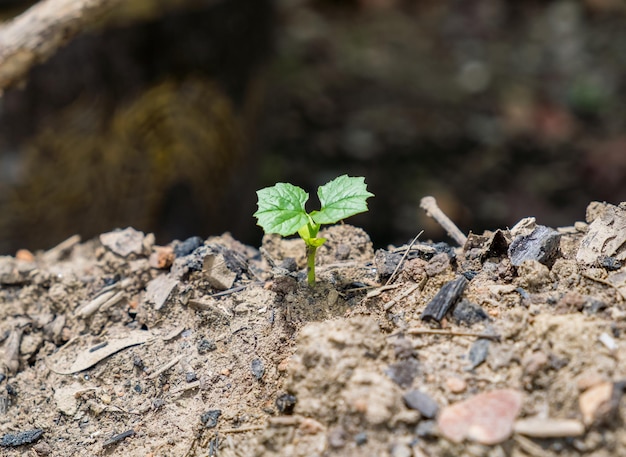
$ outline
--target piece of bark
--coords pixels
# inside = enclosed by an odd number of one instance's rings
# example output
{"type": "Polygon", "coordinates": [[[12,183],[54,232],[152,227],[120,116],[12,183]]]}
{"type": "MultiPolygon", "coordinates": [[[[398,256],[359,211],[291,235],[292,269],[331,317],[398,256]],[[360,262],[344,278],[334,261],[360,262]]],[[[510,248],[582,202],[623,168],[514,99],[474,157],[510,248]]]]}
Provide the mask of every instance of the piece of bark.
{"type": "Polygon", "coordinates": [[[443,285],[442,287],[428,304],[422,314],[421,319],[427,321],[435,321],[438,323],[441,321],[448,311],[456,302],[459,299],[468,283],[468,279],[461,275],[456,278],[443,285]]]}

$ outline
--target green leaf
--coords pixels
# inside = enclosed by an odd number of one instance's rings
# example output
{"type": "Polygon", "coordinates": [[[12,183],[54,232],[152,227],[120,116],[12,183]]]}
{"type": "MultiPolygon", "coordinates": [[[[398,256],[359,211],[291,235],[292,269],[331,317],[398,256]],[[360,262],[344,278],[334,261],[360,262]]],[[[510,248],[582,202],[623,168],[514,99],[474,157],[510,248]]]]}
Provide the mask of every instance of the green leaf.
{"type": "Polygon", "coordinates": [[[366,199],[375,195],[367,191],[365,181],[363,177],[351,177],[343,175],[318,188],[318,196],[323,208],[318,212],[311,213],[311,216],[316,223],[321,224],[331,224],[356,214],[368,211],[366,199]]]}
{"type": "Polygon", "coordinates": [[[276,185],[262,189],[257,191],[258,201],[258,209],[254,214],[258,221],[257,224],[262,227],[265,233],[276,233],[282,236],[288,236],[297,232],[302,226],[307,224],[309,221],[305,208],[305,204],[309,196],[304,190],[299,187],[286,183],[277,183],[276,185]]]}

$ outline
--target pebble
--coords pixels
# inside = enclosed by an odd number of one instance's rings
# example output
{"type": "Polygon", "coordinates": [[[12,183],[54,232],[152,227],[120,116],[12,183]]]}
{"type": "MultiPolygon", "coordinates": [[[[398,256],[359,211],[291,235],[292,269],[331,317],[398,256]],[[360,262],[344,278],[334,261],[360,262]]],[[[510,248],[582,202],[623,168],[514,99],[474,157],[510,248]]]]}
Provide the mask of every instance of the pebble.
{"type": "Polygon", "coordinates": [[[361,446],[367,443],[368,439],[367,433],[365,432],[360,432],[355,435],[354,439],[357,446],[361,446]]]}
{"type": "Polygon", "coordinates": [[[458,323],[470,326],[476,323],[490,319],[489,317],[482,307],[463,298],[459,303],[457,303],[452,312],[453,319],[458,323]]]}
{"type": "Polygon", "coordinates": [[[610,404],[614,388],[613,383],[607,381],[596,385],[583,392],[579,397],[579,408],[583,417],[583,421],[585,425],[590,425],[600,420],[610,412],[610,404]]]}
{"type": "Polygon", "coordinates": [[[122,257],[126,257],[131,254],[141,255],[144,250],[144,242],[145,234],[142,232],[130,227],[123,230],[117,230],[110,232],[101,234],[99,237],[101,244],[116,254],[122,257]]]}
{"type": "Polygon", "coordinates": [[[413,358],[409,358],[398,362],[391,365],[385,370],[385,374],[393,381],[401,387],[406,388],[410,387],[419,370],[419,362],[413,358]]]}
{"type": "Polygon", "coordinates": [[[406,405],[411,409],[419,411],[425,418],[431,419],[435,417],[439,409],[438,403],[427,394],[418,390],[411,390],[403,395],[403,399],[406,405]]]}
{"type": "Polygon", "coordinates": [[[558,438],[579,436],[585,434],[585,427],[580,421],[571,419],[541,418],[529,418],[517,420],[514,425],[514,432],[535,438],[558,438]]]}
{"type": "Polygon", "coordinates": [[[265,372],[265,369],[264,364],[262,360],[257,358],[258,359],[254,359],[251,363],[251,371],[254,376],[257,380],[261,380],[262,379],[265,372]]]}
{"type": "Polygon", "coordinates": [[[463,392],[467,389],[467,384],[465,380],[457,376],[453,376],[446,379],[445,383],[448,390],[452,393],[458,394],[463,392]]]}
{"type": "Polygon", "coordinates": [[[486,445],[493,445],[504,441],[509,438],[513,430],[513,424],[521,408],[523,397],[521,392],[511,389],[501,389],[476,395],[468,399],[451,405],[444,408],[439,415],[437,422],[440,431],[443,436],[451,441],[459,443],[466,439],[486,445]]]}
{"type": "Polygon", "coordinates": [[[489,340],[484,338],[480,338],[473,343],[470,349],[469,354],[470,367],[467,369],[473,370],[484,362],[487,358],[490,344],[489,340]]]}

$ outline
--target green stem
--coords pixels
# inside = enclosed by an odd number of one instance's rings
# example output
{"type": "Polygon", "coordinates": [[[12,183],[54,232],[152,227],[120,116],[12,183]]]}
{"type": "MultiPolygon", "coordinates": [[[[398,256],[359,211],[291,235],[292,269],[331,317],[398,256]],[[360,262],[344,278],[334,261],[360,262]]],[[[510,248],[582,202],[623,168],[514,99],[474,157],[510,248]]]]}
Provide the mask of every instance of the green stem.
{"type": "Polygon", "coordinates": [[[310,286],[314,286],[316,278],[315,277],[315,256],[317,248],[316,246],[308,245],[306,246],[307,260],[307,265],[308,283],[310,286]]]}

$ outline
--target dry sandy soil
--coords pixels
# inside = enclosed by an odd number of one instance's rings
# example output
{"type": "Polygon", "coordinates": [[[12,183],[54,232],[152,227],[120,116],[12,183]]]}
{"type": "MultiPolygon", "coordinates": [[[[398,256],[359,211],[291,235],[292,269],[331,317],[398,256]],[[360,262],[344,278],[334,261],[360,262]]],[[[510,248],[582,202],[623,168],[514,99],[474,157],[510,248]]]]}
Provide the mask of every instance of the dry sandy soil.
{"type": "Polygon", "coordinates": [[[265,237],[261,250],[243,245],[228,235],[155,246],[153,237],[130,229],[108,233],[82,244],[76,237],[47,252],[20,251],[15,257],[0,257],[0,335],[3,347],[0,390],[0,453],[4,456],[281,456],[626,456],[626,436],[620,399],[626,377],[624,329],[626,325],[625,208],[592,202],[584,221],[555,231],[526,220],[511,229],[470,236],[463,247],[421,241],[375,252],[366,232],[348,225],[333,226],[321,234],[330,240],[318,251],[318,285],[307,286],[302,241],[265,237]]]}

